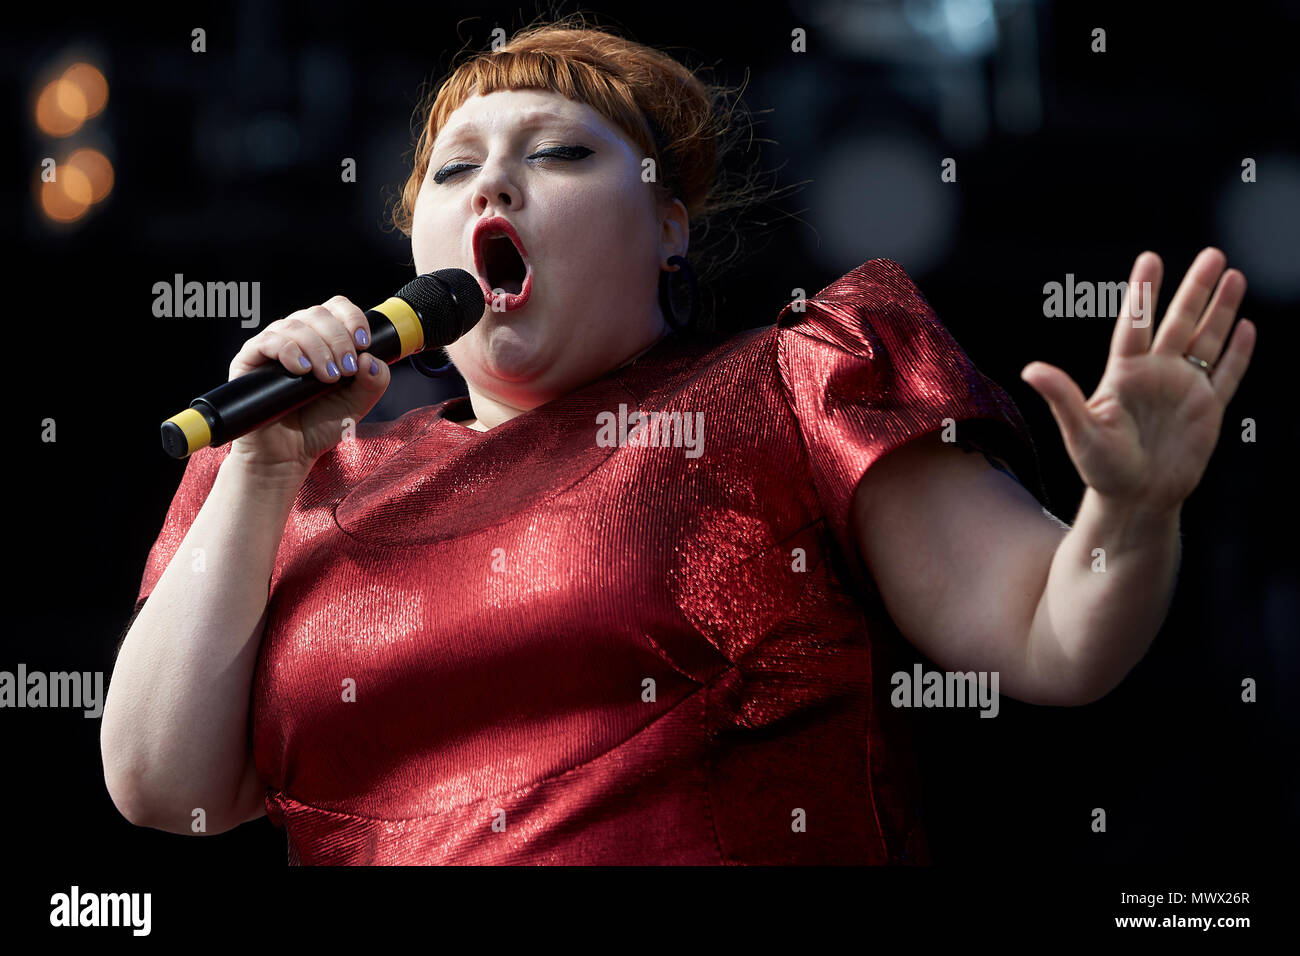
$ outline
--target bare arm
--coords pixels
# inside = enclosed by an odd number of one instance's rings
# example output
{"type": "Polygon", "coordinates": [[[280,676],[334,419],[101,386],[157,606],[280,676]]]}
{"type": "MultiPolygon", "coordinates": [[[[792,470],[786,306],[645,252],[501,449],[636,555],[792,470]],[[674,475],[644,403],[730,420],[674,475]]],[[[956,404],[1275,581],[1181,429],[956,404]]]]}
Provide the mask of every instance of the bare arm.
{"type": "Polygon", "coordinates": [[[1045,587],[1051,562],[1067,531],[1019,483],[980,454],[966,453],[931,432],[892,451],[869,469],[855,491],[852,516],[860,553],[900,634],[947,671],[998,671],[1000,692],[1033,703],[1073,704],[1065,689],[1045,682],[1029,661],[1027,635],[1045,587]]]}
{"type": "Polygon", "coordinates": [[[1053,556],[1047,583],[1031,624],[1028,653],[1031,671],[1040,683],[1065,688],[1082,703],[1095,701],[1117,686],[1148,649],[1169,610],[1181,556],[1178,511],[1152,515],[1104,501],[1093,489],[1087,488],[1074,526],[1053,556]]]}
{"type": "Polygon", "coordinates": [[[1145,653],[1167,612],[1179,559],[1178,513],[1154,515],[1119,508],[1087,489],[1073,529],[1052,516],[995,461],[959,451],[932,434],[907,443],[872,466],[855,491],[853,512],[858,544],[888,612],[906,638],[940,666],[951,671],[998,671],[1001,690],[1014,698],[1037,704],[1072,706],[1093,702],[1115,687],[1145,653]],[[1105,550],[1104,567],[1095,550],[1105,550]]]}
{"type": "Polygon", "coordinates": [[[248,715],[253,671],[265,621],[270,576],[289,513],[305,472],[255,470],[233,455],[222,463],[210,493],[181,545],[129,629],[116,660],[101,722],[101,745],[106,785],[116,806],[132,823],[190,834],[193,809],[205,809],[208,833],[221,832],[264,812],[248,739],[248,715]],[[195,549],[203,549],[203,570],[195,570],[195,549]]]}

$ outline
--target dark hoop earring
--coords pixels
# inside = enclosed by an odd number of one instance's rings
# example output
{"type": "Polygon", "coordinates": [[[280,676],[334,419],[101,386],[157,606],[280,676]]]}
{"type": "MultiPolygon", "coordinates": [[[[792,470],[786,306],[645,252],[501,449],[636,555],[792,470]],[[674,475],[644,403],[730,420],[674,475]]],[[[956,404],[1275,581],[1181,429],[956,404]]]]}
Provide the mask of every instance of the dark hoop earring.
{"type": "Polygon", "coordinates": [[[694,325],[698,315],[698,290],[696,277],[693,268],[684,256],[674,255],[667,260],[668,265],[679,265],[679,271],[685,274],[689,295],[689,302],[684,319],[679,313],[673,294],[671,272],[665,270],[661,272],[659,294],[661,309],[666,320],[675,332],[682,332],[694,325]]]}
{"type": "MultiPolygon", "coordinates": [[[[446,379],[456,377],[459,373],[454,370],[454,363],[450,362],[440,367],[435,367],[423,358],[425,351],[412,354],[409,358],[410,365],[426,377],[437,379],[446,379]]],[[[428,351],[443,351],[440,349],[428,351]]]]}

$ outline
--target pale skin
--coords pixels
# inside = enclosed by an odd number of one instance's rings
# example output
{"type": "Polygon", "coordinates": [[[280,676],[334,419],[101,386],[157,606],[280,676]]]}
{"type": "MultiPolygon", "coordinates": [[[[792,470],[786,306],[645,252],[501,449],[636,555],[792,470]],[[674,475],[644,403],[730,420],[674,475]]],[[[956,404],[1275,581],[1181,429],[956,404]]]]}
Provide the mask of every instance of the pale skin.
{"type": "MultiPolygon", "coordinates": [[[[1151,317],[1135,325],[1128,296],[1115,325],[1107,366],[1091,399],[1061,370],[1041,362],[1029,363],[1021,375],[1048,402],[1069,455],[1086,487],[1072,530],[1062,528],[1026,490],[978,456],[963,454],[931,434],[896,449],[870,468],[855,491],[853,519],[860,551],[900,632],[945,670],[998,671],[1003,694],[1038,704],[1077,705],[1093,702],[1114,688],[1147,651],[1168,609],[1180,556],[1179,525],[1180,506],[1199,482],[1219,436],[1223,414],[1249,364],[1256,338],[1255,324],[1243,319],[1227,339],[1247,283],[1216,248],[1203,249],[1185,276],[1153,338],[1151,317]],[[1211,362],[1211,375],[1185,360],[1185,353],[1211,362]],[[1105,551],[1105,572],[1095,570],[1095,548],[1105,551]]],[[[1162,260],[1149,251],[1137,258],[1129,283],[1150,282],[1153,302],[1161,281],[1162,260]]]]}
{"type": "MultiPolygon", "coordinates": [[[[1116,322],[1107,366],[1091,399],[1062,370],[1038,361],[1026,366],[1021,376],[1048,402],[1068,453],[1086,487],[1072,529],[1047,513],[1026,490],[979,455],[964,453],[932,433],[891,451],[869,469],[853,494],[852,519],[858,550],[901,634],[945,670],[998,672],[1002,694],[1037,704],[1079,705],[1095,701],[1115,687],[1146,652],[1168,610],[1179,561],[1180,506],[1198,484],[1219,436],[1223,415],[1250,362],[1257,332],[1252,322],[1232,323],[1245,291],[1245,278],[1210,247],[1189,268],[1153,338],[1154,321],[1137,322],[1128,296],[1116,322]],[[1210,375],[1182,358],[1189,353],[1212,364],[1210,375]],[[1105,571],[1096,571],[1096,548],[1105,552],[1105,571]]],[[[475,417],[460,424],[483,432],[606,374],[651,348],[668,330],[657,302],[657,282],[669,256],[688,253],[689,221],[681,202],[659,203],[641,176],[641,156],[633,143],[596,111],[547,91],[505,91],[467,99],[439,133],[413,215],[412,248],[418,272],[456,265],[474,272],[471,232],[479,219],[501,214],[518,228],[535,272],[532,299],[517,313],[486,312],[477,327],[446,349],[466,380],[475,417]],[[596,152],[580,160],[545,160],[536,155],[553,145],[581,143],[596,152]],[[543,108],[556,115],[533,129],[524,125],[530,113],[543,108]],[[435,173],[460,166],[460,171],[436,184],[435,173]]],[[[1161,282],[1162,260],[1148,251],[1135,262],[1129,284],[1150,282],[1153,303],[1161,282]]]]}
{"type": "Polygon", "coordinates": [[[506,313],[489,310],[471,331],[446,349],[467,384],[475,417],[465,424],[482,432],[603,376],[653,346],[670,329],[657,302],[659,275],[672,255],[685,255],[689,242],[689,217],[681,201],[656,202],[651,184],[642,181],[642,151],[596,110],[549,91],[520,90],[471,97],[452,114],[437,135],[412,218],[412,254],[418,273],[455,265],[475,273],[472,236],[477,221],[499,215],[513,223],[527,251],[534,275],[531,299],[520,311],[506,313]],[[578,160],[538,155],[558,146],[581,146],[594,152],[578,160]],[[554,115],[530,127],[531,115],[543,111],[554,115]],[[440,184],[433,178],[441,171],[453,172],[440,184]]]}

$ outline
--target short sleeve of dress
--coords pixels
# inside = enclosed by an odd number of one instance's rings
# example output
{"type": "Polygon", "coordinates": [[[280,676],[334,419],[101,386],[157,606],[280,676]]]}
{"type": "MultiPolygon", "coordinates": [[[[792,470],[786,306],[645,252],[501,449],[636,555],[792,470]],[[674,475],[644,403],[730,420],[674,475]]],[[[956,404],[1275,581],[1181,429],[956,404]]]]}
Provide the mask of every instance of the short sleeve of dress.
{"type": "Polygon", "coordinates": [[[176,553],[211,491],[221,464],[229,454],[230,446],[225,444],[219,448],[203,447],[189,456],[179,485],[174,495],[161,529],[148,555],[133,613],[138,612],[176,553]]]}
{"type": "Polygon", "coordinates": [[[852,497],[861,478],[875,461],[912,439],[945,427],[951,419],[957,442],[1002,458],[1016,474],[1012,475],[1043,503],[1047,500],[1035,450],[1025,422],[1009,395],[974,366],[904,271],[893,260],[877,259],[864,263],[805,302],[802,313],[789,304],[779,315],[777,360],[781,379],[809,455],[814,486],[835,537],[848,556],[856,553],[855,535],[850,528],[852,497]]]}

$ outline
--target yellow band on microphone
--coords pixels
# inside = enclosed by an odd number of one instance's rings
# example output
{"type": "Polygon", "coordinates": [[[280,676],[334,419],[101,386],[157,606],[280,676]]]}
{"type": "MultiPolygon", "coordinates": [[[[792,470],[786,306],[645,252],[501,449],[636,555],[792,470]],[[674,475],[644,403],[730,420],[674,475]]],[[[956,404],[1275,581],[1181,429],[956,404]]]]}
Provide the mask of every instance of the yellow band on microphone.
{"type": "Polygon", "coordinates": [[[400,359],[424,349],[424,340],[423,327],[417,314],[407,302],[397,297],[391,297],[374,309],[385,315],[397,330],[401,347],[400,359]]]}
{"type": "Polygon", "coordinates": [[[187,455],[209,445],[211,441],[211,431],[205,418],[195,409],[191,407],[169,418],[167,422],[175,424],[183,432],[187,445],[187,455]]]}

